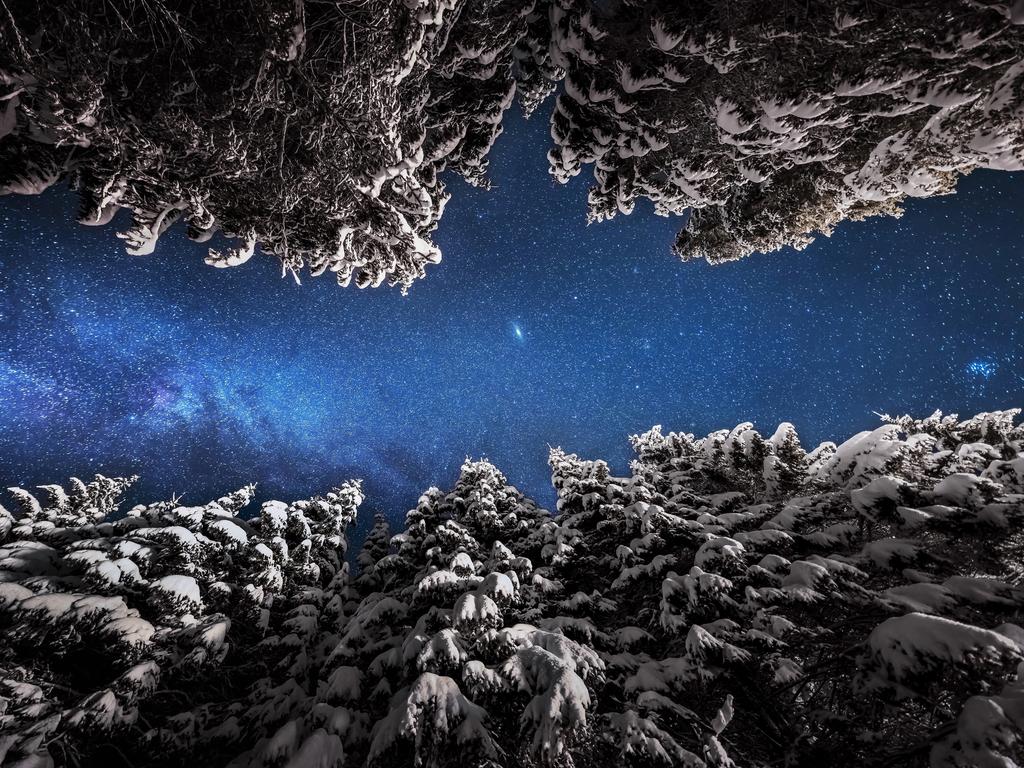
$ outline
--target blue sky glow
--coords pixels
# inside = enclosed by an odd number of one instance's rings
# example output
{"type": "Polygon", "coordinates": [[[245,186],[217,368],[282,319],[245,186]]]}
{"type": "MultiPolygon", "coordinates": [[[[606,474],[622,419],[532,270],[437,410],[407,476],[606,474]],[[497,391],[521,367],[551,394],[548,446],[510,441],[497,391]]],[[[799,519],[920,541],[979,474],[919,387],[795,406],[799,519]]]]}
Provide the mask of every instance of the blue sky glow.
{"type": "Polygon", "coordinates": [[[644,205],[634,215],[587,227],[585,220],[586,178],[561,188],[550,180],[545,164],[546,123],[513,118],[493,155],[490,192],[451,181],[453,195],[437,237],[445,259],[403,298],[397,290],[340,289],[328,279],[282,280],[275,261],[257,257],[239,269],[213,270],[202,263],[203,248],[172,231],[149,258],[124,255],[112,227],[89,229],[72,222],[73,198],[66,192],[0,200],[0,483],[35,485],[77,475],[140,473],[142,498],[179,492],[197,503],[250,481],[260,482],[260,497],[303,498],[351,477],[365,478],[368,506],[399,517],[431,483],[448,487],[466,455],[493,459],[515,483],[546,505],[552,504],[545,456],[549,443],[626,468],[629,434],[656,425],[702,433],[748,420],[769,433],[780,420],[791,420],[809,445],[876,425],[875,412],[927,414],[936,408],[963,413],[1024,404],[1024,217],[1006,214],[1024,208],[1024,181],[1015,174],[980,173],[964,181],[957,196],[912,202],[904,218],[846,224],[800,253],[789,250],[718,267],[679,263],[668,250],[680,220],[658,218],[644,205]]]}

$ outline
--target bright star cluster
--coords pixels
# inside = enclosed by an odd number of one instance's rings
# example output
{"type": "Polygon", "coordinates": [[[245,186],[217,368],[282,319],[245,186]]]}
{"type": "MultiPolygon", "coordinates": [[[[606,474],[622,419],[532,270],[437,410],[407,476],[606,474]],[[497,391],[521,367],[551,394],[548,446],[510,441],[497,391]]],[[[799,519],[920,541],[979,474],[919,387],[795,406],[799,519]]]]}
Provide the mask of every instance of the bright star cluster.
{"type": "Polygon", "coordinates": [[[465,456],[491,458],[524,490],[550,506],[548,444],[627,467],[627,435],[655,424],[699,433],[749,420],[766,432],[782,420],[793,420],[807,444],[877,425],[873,412],[927,414],[938,408],[963,414],[1024,404],[1024,218],[1006,214],[1024,208],[1024,180],[1016,174],[980,173],[962,182],[957,196],[912,202],[905,217],[846,224],[802,252],[785,251],[718,267],[679,263],[668,251],[680,221],[655,217],[648,209],[600,225],[585,225],[586,180],[578,177],[567,189],[552,183],[545,166],[546,123],[515,118],[495,148],[490,192],[450,182],[454,195],[437,236],[445,259],[403,298],[397,290],[340,289],[328,279],[281,280],[274,260],[264,256],[236,269],[214,270],[202,264],[203,248],[169,232],[152,257],[125,256],[111,228],[89,229],[72,223],[73,198],[66,191],[0,201],[0,485],[40,484],[76,475],[140,473],[140,498],[179,492],[194,502],[257,480],[261,497],[300,498],[355,476],[364,478],[369,507],[399,517],[429,485],[449,486],[465,456]]]}
{"type": "Polygon", "coordinates": [[[967,373],[972,376],[987,381],[993,378],[998,372],[999,366],[996,361],[989,359],[976,359],[968,363],[966,367],[967,373]]]}

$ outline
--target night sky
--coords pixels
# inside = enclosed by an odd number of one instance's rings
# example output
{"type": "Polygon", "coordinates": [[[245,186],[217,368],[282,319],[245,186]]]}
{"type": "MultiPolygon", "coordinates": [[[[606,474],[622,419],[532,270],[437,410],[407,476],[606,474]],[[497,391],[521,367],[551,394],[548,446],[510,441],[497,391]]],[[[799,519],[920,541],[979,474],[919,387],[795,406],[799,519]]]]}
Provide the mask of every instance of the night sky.
{"type": "Polygon", "coordinates": [[[847,224],[803,252],[785,251],[714,268],[680,262],[668,251],[680,221],[655,217],[647,207],[609,223],[585,226],[586,178],[562,188],[551,181],[546,169],[547,124],[512,117],[492,156],[492,191],[474,190],[457,180],[437,239],[445,258],[403,298],[397,289],[339,289],[328,276],[296,286],[270,257],[255,258],[243,267],[218,271],[202,264],[204,250],[175,229],[149,258],[125,256],[113,227],[91,229],[73,223],[71,193],[56,190],[38,199],[0,198],[0,485],[32,485],[99,473],[143,475],[133,501],[179,494],[197,503],[256,480],[262,498],[305,498],[351,477],[363,477],[369,497],[364,510],[383,510],[397,519],[429,485],[450,486],[464,457],[489,457],[522,489],[549,507],[553,503],[546,460],[549,443],[626,468],[630,453],[626,435],[659,424],[700,434],[748,420],[769,433],[780,420],[794,421],[806,445],[877,425],[873,411],[926,415],[936,408],[963,414],[1024,404],[1024,180],[1019,175],[979,173],[963,181],[957,196],[912,202],[904,218],[847,224]]]}

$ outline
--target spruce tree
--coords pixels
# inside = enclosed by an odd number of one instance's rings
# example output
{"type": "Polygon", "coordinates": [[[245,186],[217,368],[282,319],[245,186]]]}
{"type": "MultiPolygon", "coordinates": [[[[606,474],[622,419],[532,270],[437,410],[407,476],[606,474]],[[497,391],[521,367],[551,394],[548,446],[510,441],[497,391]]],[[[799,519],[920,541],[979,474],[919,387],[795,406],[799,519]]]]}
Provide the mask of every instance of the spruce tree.
{"type": "Polygon", "coordinates": [[[952,193],[959,177],[978,168],[1021,170],[1024,154],[1022,83],[1024,48],[1024,11],[1016,4],[951,0],[927,4],[839,2],[796,5],[749,2],[679,4],[665,0],[596,4],[575,0],[552,1],[544,34],[529,33],[521,45],[539,61],[523,71],[532,92],[541,93],[535,82],[545,76],[562,84],[550,118],[554,145],[549,153],[552,176],[563,183],[592,165],[589,218],[596,222],[632,212],[637,199],[648,198],[660,215],[689,215],[674,247],[683,260],[702,259],[717,263],[788,246],[805,248],[817,233],[830,234],[841,221],[900,214],[904,199],[952,193]]]}
{"type": "Polygon", "coordinates": [[[357,482],[302,503],[268,502],[252,517],[238,516],[254,495],[251,486],[200,507],[164,502],[116,511],[128,479],[45,487],[43,498],[12,488],[15,510],[0,512],[0,696],[0,743],[12,764],[74,764],[320,766],[643,766],[826,765],[835,766],[1008,766],[1022,761],[1024,649],[1022,570],[1024,558],[1024,432],[1009,410],[975,416],[885,417],[880,427],[807,452],[789,423],[763,439],[748,422],[701,437],[655,429],[631,439],[637,454],[626,476],[555,448],[549,455],[559,510],[552,516],[524,496],[489,462],[466,461],[452,490],[428,489],[395,535],[379,517],[350,577],[345,536],[363,496],[357,482]]]}
{"type": "Polygon", "coordinates": [[[129,253],[145,255],[179,219],[196,242],[227,236],[209,248],[206,261],[215,267],[239,266],[260,250],[278,257],[285,275],[333,273],[341,285],[410,287],[441,254],[431,239],[449,196],[442,175],[447,171],[487,187],[487,157],[517,92],[527,115],[547,101],[554,144],[548,153],[552,176],[562,183],[592,166],[589,218],[595,222],[632,212],[638,199],[650,199],[659,215],[689,216],[674,245],[680,257],[718,263],[787,246],[802,247],[845,220],[900,214],[905,198],[951,193],[959,177],[976,169],[1021,170],[1024,13],[1018,4],[997,0],[943,0],[929,4],[841,2],[794,5],[737,0],[682,5],[662,0],[591,3],[580,0],[425,0],[407,3],[285,0],[137,3],[124,0],[9,0],[0,16],[0,193],[37,194],[64,180],[79,194],[81,223],[102,226],[126,208],[131,220],[120,234],[129,253]]]}
{"type": "Polygon", "coordinates": [[[37,194],[65,179],[80,197],[79,221],[90,226],[109,223],[121,208],[130,211],[130,223],[120,234],[129,253],[146,256],[175,221],[184,220],[190,238],[205,243],[218,233],[230,243],[209,248],[206,262],[217,267],[239,266],[260,250],[278,257],[285,275],[333,273],[341,285],[407,287],[441,256],[431,238],[449,195],[440,176],[447,169],[478,185],[486,185],[487,156],[514,93],[512,49],[525,31],[525,15],[532,4],[516,0],[496,2],[311,2],[292,0],[138,3],[119,0],[99,5],[88,0],[48,3],[12,0],[0,15],[0,193],[37,194]]]}

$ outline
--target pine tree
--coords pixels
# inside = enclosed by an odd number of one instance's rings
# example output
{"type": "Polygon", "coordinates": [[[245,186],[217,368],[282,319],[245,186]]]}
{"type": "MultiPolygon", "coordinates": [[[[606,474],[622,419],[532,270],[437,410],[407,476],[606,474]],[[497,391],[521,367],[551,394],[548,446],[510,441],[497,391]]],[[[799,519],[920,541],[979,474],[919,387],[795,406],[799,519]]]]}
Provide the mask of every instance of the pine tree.
{"type": "MultiPolygon", "coordinates": [[[[249,690],[305,669],[298,657],[321,637],[308,609],[320,590],[309,591],[307,563],[295,564],[269,515],[248,519],[236,516],[254,496],[251,485],[201,507],[167,502],[135,507],[119,516],[119,498],[133,480],[98,477],[88,484],[72,478],[69,490],[46,485],[46,503],[22,489],[11,489],[19,510],[0,514],[9,523],[0,544],[0,629],[7,640],[0,654],[0,672],[6,705],[2,739],[6,760],[28,764],[72,764],[132,760],[173,764],[195,750],[218,747],[249,735],[238,726],[249,690]]],[[[345,559],[339,527],[350,523],[361,496],[352,482],[323,497],[291,505],[292,519],[313,531],[326,527],[336,538],[325,540],[331,555],[323,555],[319,544],[307,548],[321,563],[345,559]]],[[[271,501],[266,508],[288,507],[271,501]]]]}
{"type": "Polygon", "coordinates": [[[1024,604],[1024,432],[1012,410],[975,416],[885,417],[878,428],[806,453],[789,423],[765,440],[748,422],[701,438],[654,429],[631,439],[637,454],[628,476],[615,477],[606,465],[553,449],[550,459],[559,512],[552,517],[523,495],[489,462],[466,461],[452,490],[429,489],[394,536],[379,517],[357,560],[362,572],[350,578],[345,537],[363,495],[355,482],[303,503],[267,502],[253,518],[238,516],[254,494],[251,486],[200,507],[164,501],[117,513],[117,498],[130,481],[105,479],[44,488],[45,500],[13,488],[16,510],[0,512],[0,681],[0,743],[13,763],[280,766],[695,766],[780,765],[1002,767],[1021,762],[1024,745],[1024,628],[1019,624],[1024,604]]]}
{"type": "Polygon", "coordinates": [[[220,268],[242,264],[258,250],[278,256],[285,274],[333,272],[342,285],[377,286],[384,282],[406,288],[441,256],[431,237],[449,197],[439,175],[450,169],[475,184],[486,185],[486,158],[514,92],[512,48],[525,32],[525,15],[533,3],[430,0],[418,3],[362,2],[318,3],[290,0],[142,4],[120,0],[100,6],[86,0],[46,3],[11,1],[0,18],[0,193],[36,194],[65,179],[80,196],[79,220],[86,225],[106,225],[121,208],[131,211],[131,224],[120,235],[130,253],[145,256],[176,221],[185,220],[189,237],[203,243],[219,233],[232,245],[209,248],[207,263],[220,268]]]}
{"type": "Polygon", "coordinates": [[[239,266],[260,250],[278,257],[284,274],[333,272],[341,285],[408,287],[441,257],[431,238],[449,196],[440,175],[451,170],[472,184],[487,187],[487,157],[516,93],[528,115],[552,95],[550,168],[555,179],[564,183],[591,164],[590,221],[631,213],[638,199],[648,198],[659,215],[689,215],[674,247],[680,257],[717,263],[790,246],[801,248],[844,221],[899,214],[905,198],[951,193],[959,177],[978,168],[1021,170],[1024,153],[1021,88],[1024,35],[1020,5],[1002,0],[943,0],[931,4],[839,2],[795,6],[739,0],[681,5],[663,0],[591,3],[580,0],[421,0],[409,3],[279,0],[164,3],[10,0],[0,22],[0,193],[37,194],[65,179],[80,197],[80,222],[103,226],[126,208],[132,221],[120,234],[130,254],[149,254],[165,231],[183,219],[189,237],[204,244],[219,234],[230,243],[209,248],[206,262],[217,267],[239,266]]]}
{"type": "Polygon", "coordinates": [[[1002,2],[951,0],[927,4],[838,2],[797,5],[748,2],[682,4],[661,0],[595,4],[574,0],[553,0],[544,32],[531,31],[521,44],[537,60],[522,70],[530,93],[544,93],[536,81],[546,78],[562,84],[551,115],[552,148],[549,155],[552,176],[563,183],[592,165],[594,184],[589,193],[589,219],[596,222],[631,212],[639,198],[651,200],[658,215],[690,215],[674,246],[678,256],[718,263],[789,246],[804,248],[818,232],[829,235],[840,222],[878,215],[900,215],[904,199],[952,193],[959,176],[980,168],[1020,170],[1024,153],[1024,134],[1021,129],[1024,38],[1021,6],[1002,2]]]}

